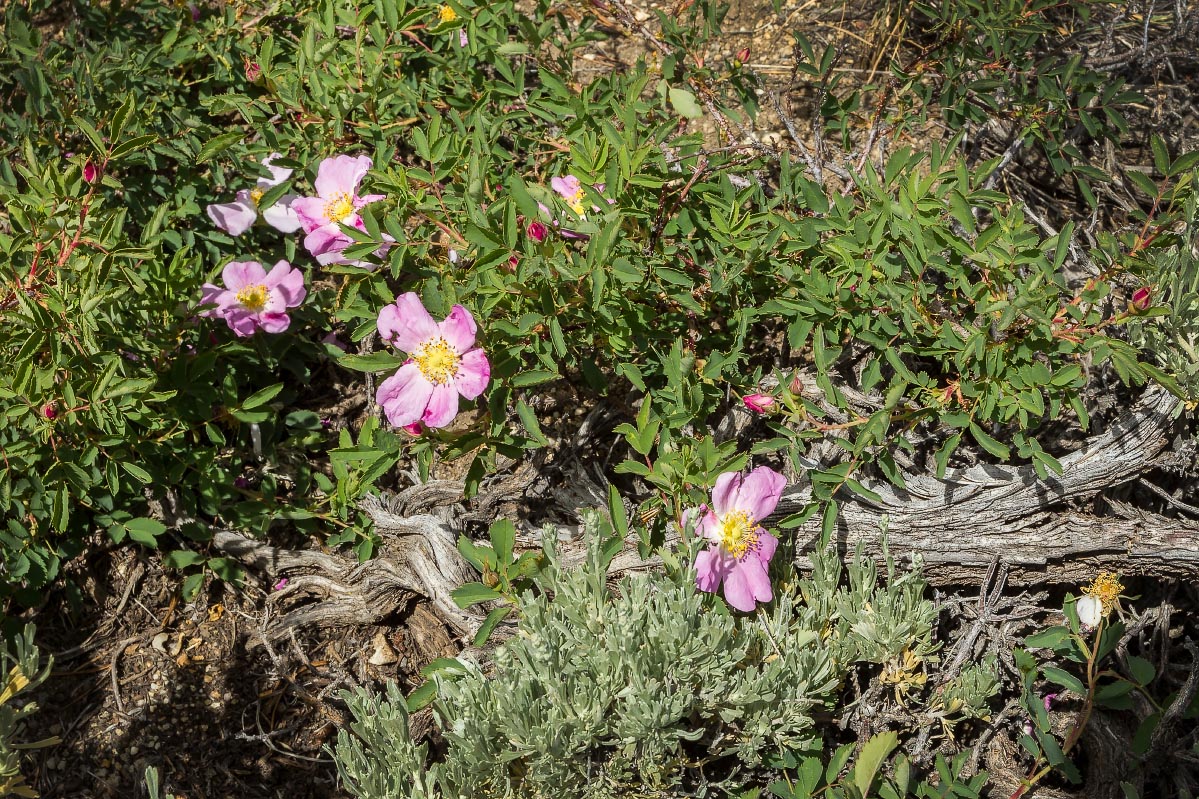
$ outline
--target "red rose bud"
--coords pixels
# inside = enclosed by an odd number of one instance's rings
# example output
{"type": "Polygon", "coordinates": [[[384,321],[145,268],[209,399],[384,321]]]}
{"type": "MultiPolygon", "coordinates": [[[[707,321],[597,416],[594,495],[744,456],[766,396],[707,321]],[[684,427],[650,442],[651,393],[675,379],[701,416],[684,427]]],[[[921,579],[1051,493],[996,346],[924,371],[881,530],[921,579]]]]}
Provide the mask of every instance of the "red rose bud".
{"type": "Polygon", "coordinates": [[[97,180],[99,171],[95,164],[94,164],[89,160],[85,162],[82,171],[82,175],[85,181],[89,183],[93,183],[97,180]]]}
{"type": "Polygon", "coordinates": [[[546,225],[539,221],[531,221],[526,228],[526,234],[532,239],[539,243],[544,241],[548,233],[548,229],[546,225]]]}
{"type": "Polygon", "coordinates": [[[1129,304],[1131,312],[1143,312],[1148,310],[1152,304],[1152,293],[1149,287],[1143,286],[1134,291],[1131,300],[1129,304]]]}
{"type": "Polygon", "coordinates": [[[44,417],[50,420],[54,419],[58,416],[57,410],[54,404],[46,404],[42,410],[44,417]]]}
{"type": "Polygon", "coordinates": [[[745,47],[737,52],[734,58],[735,63],[739,66],[747,64],[750,57],[750,47],[745,47]]]}
{"type": "Polygon", "coordinates": [[[744,397],[743,401],[746,407],[750,410],[757,413],[768,413],[774,406],[777,402],[773,396],[766,394],[752,394],[744,397]]]}
{"type": "Polygon", "coordinates": [[[247,60],[245,63],[245,74],[248,81],[252,83],[257,82],[261,75],[261,66],[256,62],[247,60]]]}

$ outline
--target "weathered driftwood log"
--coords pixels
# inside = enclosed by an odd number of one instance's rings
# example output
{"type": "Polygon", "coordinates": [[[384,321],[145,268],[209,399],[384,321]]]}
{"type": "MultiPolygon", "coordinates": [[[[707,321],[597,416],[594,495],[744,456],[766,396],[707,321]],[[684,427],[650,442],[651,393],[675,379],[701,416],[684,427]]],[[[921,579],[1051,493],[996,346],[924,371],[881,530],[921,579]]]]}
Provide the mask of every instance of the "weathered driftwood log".
{"type": "MultiPolygon", "coordinates": [[[[994,560],[1008,564],[1008,583],[1079,582],[1089,580],[1100,567],[1135,574],[1199,579],[1199,521],[1172,519],[1112,502],[1115,513],[1099,517],[1070,508],[1101,491],[1138,478],[1154,464],[1167,445],[1179,403],[1165,391],[1150,389],[1135,407],[1077,451],[1061,458],[1063,473],[1042,481],[1031,467],[982,466],[949,471],[943,479],[921,474],[907,476],[905,490],[883,483],[867,484],[880,497],[878,501],[847,493],[842,497],[835,540],[846,552],[861,544],[868,554],[881,555],[884,516],[889,550],[899,557],[919,555],[925,561],[927,578],[938,584],[975,583],[994,560]]],[[[274,628],[376,623],[420,596],[426,597],[450,626],[467,636],[479,628],[481,614],[462,611],[450,599],[451,590],[478,577],[456,551],[459,483],[438,480],[389,497],[369,497],[362,503],[386,544],[380,556],[363,564],[334,554],[283,550],[228,532],[216,533],[215,546],[256,570],[290,578],[287,587],[272,596],[286,610],[274,628]]],[[[811,487],[801,484],[785,493],[774,520],[808,505],[811,487]]],[[[612,562],[613,574],[656,567],[657,559],[642,560],[630,546],[612,562]]],[[[797,530],[800,567],[806,566],[805,544],[818,538],[820,520],[815,518],[797,530]]],[[[568,565],[584,557],[582,541],[559,542],[560,559],[568,565]]],[[[520,543],[536,547],[539,534],[530,530],[520,543]]]]}
{"type": "Polygon", "coordinates": [[[214,546],[253,570],[276,577],[287,576],[286,586],[271,594],[271,601],[284,610],[268,630],[273,637],[285,634],[288,628],[375,625],[421,596],[428,599],[445,622],[458,632],[468,637],[478,630],[483,617],[476,613],[459,609],[449,596],[451,591],[478,576],[456,550],[457,536],[443,520],[427,512],[406,517],[398,514],[405,506],[394,497],[368,497],[361,505],[371,516],[386,542],[382,555],[362,564],[348,557],[312,551],[294,551],[277,548],[227,530],[214,533],[214,546]]]}
{"type": "MultiPolygon", "coordinates": [[[[847,495],[840,509],[836,540],[849,550],[861,542],[869,553],[878,553],[880,521],[886,515],[889,548],[895,555],[918,554],[923,557],[930,579],[939,582],[973,581],[996,558],[1010,565],[1009,582],[1076,582],[1090,578],[1098,567],[1127,573],[1199,579],[1199,521],[1174,519],[1112,503],[1113,515],[1097,516],[1069,509],[1068,505],[1139,477],[1150,469],[1169,442],[1180,402],[1163,390],[1151,387],[1136,406],[1080,449],[1060,459],[1063,474],[1040,479],[1031,466],[1014,467],[987,465],[948,471],[942,480],[925,474],[906,476],[907,490],[884,483],[867,485],[882,498],[878,501],[847,495]]],[[[808,504],[811,489],[802,487],[786,493],[777,513],[786,515],[808,504]]],[[[814,519],[798,531],[801,541],[818,535],[820,519],[814,519]]]]}

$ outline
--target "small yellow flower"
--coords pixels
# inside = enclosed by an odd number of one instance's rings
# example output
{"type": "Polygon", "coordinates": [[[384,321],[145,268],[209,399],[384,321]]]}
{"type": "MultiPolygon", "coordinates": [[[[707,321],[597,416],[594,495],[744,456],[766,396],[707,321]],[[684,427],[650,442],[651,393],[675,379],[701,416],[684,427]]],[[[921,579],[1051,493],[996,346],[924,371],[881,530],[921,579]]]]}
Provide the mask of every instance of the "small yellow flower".
{"type": "Polygon", "coordinates": [[[1105,616],[1115,608],[1118,598],[1125,587],[1120,583],[1117,574],[1105,571],[1099,573],[1090,585],[1083,588],[1084,593],[1097,599],[1102,603],[1102,611],[1105,616]]]}
{"type": "Polygon", "coordinates": [[[923,670],[923,661],[909,650],[905,649],[900,655],[885,664],[879,678],[881,684],[893,686],[896,702],[905,706],[904,697],[913,691],[921,689],[927,683],[927,675],[923,670]]]}
{"type": "Polygon", "coordinates": [[[441,23],[452,23],[458,19],[458,14],[452,7],[447,4],[444,4],[439,7],[438,12],[439,19],[441,23]]]}

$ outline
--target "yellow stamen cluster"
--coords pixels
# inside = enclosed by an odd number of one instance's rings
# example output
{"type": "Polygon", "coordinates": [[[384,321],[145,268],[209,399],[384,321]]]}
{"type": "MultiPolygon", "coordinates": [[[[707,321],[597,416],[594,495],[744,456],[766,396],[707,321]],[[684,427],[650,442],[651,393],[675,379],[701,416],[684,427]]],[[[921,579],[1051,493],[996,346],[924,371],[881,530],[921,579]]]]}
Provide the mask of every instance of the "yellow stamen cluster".
{"type": "Polygon", "coordinates": [[[337,192],[328,200],[324,208],[324,213],[326,218],[332,221],[341,221],[353,214],[355,209],[352,196],[345,192],[337,192]]]}
{"type": "Polygon", "coordinates": [[[263,285],[259,284],[245,287],[238,291],[235,296],[238,302],[246,309],[253,312],[259,312],[263,310],[268,300],[268,289],[263,285]]]}
{"type": "Polygon", "coordinates": [[[460,357],[444,338],[439,336],[425,342],[413,355],[413,359],[416,363],[422,374],[428,381],[436,385],[443,385],[450,382],[457,374],[460,361],[460,357]]]}
{"type": "Polygon", "coordinates": [[[261,188],[255,188],[250,191],[250,197],[252,201],[256,206],[260,204],[261,200],[265,193],[261,188]]]}
{"type": "Polygon", "coordinates": [[[452,7],[447,4],[444,4],[439,7],[438,12],[439,20],[443,23],[450,23],[456,21],[458,18],[458,14],[452,7]]]}
{"type": "Polygon", "coordinates": [[[582,201],[585,195],[585,192],[581,186],[567,201],[573,211],[581,217],[584,213],[584,207],[582,201]]]}
{"type": "Polygon", "coordinates": [[[721,546],[735,558],[739,560],[751,549],[757,546],[758,542],[757,530],[758,526],[757,521],[744,511],[733,511],[726,514],[720,519],[717,532],[721,546]]]}
{"type": "Polygon", "coordinates": [[[1084,593],[1094,597],[1102,603],[1103,614],[1107,615],[1113,610],[1121,593],[1124,589],[1116,574],[1104,571],[1099,573],[1091,584],[1083,589],[1084,593]]]}

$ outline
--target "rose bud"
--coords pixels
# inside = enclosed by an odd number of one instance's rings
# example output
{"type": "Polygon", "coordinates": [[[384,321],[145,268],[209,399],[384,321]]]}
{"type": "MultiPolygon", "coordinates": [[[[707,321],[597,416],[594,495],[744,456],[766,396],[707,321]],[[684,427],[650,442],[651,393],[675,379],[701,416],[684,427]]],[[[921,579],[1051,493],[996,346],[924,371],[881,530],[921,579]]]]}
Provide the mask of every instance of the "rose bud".
{"type": "Polygon", "coordinates": [[[89,183],[94,183],[97,179],[99,175],[99,171],[95,164],[90,160],[85,162],[82,171],[82,175],[85,181],[89,183]]]}
{"type": "Polygon", "coordinates": [[[540,221],[533,220],[526,228],[526,234],[532,239],[539,243],[544,241],[548,233],[548,229],[546,225],[540,221]]]}
{"type": "Polygon", "coordinates": [[[52,420],[56,418],[58,414],[55,404],[46,404],[42,410],[43,414],[46,419],[52,420]]]}
{"type": "Polygon", "coordinates": [[[1149,287],[1143,286],[1134,291],[1129,306],[1129,311],[1134,313],[1147,311],[1152,306],[1152,293],[1149,287]]]}

